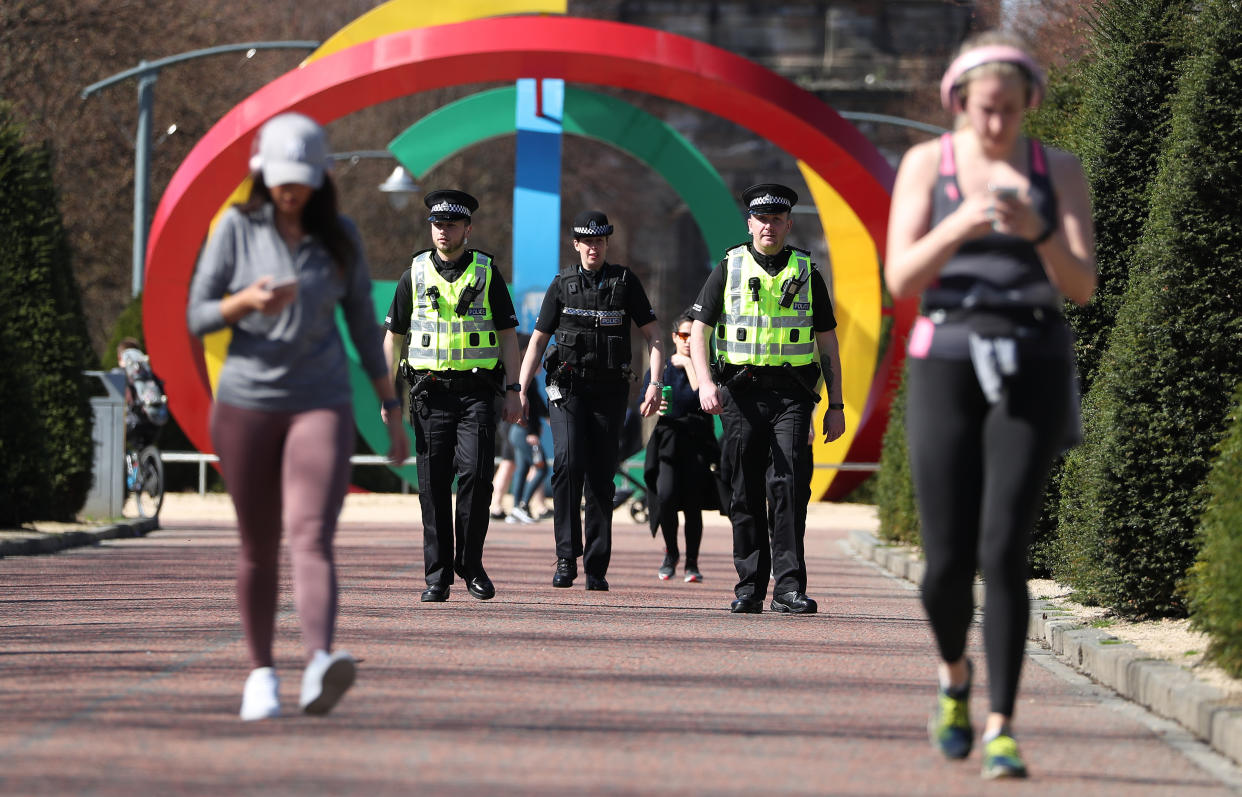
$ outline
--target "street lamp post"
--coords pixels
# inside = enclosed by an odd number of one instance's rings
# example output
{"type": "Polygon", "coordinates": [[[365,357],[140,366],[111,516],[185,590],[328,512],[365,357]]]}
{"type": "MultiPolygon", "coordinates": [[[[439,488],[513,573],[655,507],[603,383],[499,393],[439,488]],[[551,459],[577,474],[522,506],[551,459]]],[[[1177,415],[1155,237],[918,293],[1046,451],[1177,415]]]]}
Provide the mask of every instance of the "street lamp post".
{"type": "Polygon", "coordinates": [[[315,50],[320,46],[318,41],[276,41],[223,45],[187,52],[149,62],[141,60],[138,66],[116,74],[86,87],[80,94],[83,101],[102,89],[133,77],[138,78],[138,95],[139,115],[135,143],[135,153],[132,268],[132,295],[137,296],[142,290],[145,271],[145,253],[147,241],[147,229],[152,117],[154,105],[154,87],[161,69],[167,66],[198,58],[246,50],[248,57],[258,50],[269,49],[294,49],[315,50]]]}

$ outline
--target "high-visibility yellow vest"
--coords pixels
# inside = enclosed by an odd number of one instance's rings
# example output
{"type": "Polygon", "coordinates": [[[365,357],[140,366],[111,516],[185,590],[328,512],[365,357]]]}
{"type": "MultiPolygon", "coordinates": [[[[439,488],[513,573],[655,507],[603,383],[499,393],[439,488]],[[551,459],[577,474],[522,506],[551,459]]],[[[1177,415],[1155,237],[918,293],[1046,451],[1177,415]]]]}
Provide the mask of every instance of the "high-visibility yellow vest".
{"type": "Polygon", "coordinates": [[[724,361],[736,365],[806,365],[814,362],[815,345],[812,321],[810,278],[813,266],[808,253],[793,248],[785,268],[775,276],[770,275],[756,261],[746,245],[740,245],[726,252],[726,280],[723,311],[717,327],[716,347],[724,361]],[[781,306],[781,299],[787,287],[793,298],[788,307],[781,306]]]}
{"type": "Polygon", "coordinates": [[[475,250],[472,261],[455,281],[449,282],[440,275],[433,264],[430,250],[417,254],[411,264],[411,280],[413,307],[406,358],[411,367],[421,370],[451,370],[494,369],[499,360],[499,345],[489,300],[491,276],[491,257],[475,250]],[[468,292],[475,294],[462,315],[457,314],[457,306],[463,294],[468,292]]]}

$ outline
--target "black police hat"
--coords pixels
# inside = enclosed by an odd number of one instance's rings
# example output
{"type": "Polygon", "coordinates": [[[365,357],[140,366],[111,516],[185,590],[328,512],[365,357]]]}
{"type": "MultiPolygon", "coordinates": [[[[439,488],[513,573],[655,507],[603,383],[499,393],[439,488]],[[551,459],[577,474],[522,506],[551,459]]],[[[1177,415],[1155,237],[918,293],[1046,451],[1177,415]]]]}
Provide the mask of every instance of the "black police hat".
{"type": "Polygon", "coordinates": [[[576,215],[573,221],[573,237],[604,236],[610,236],[614,230],[607,217],[603,212],[594,210],[586,210],[576,215]]]}
{"type": "Polygon", "coordinates": [[[459,219],[470,219],[472,214],[479,206],[478,200],[467,193],[459,190],[448,189],[429,192],[424,198],[424,203],[430,212],[428,221],[449,221],[459,219]]]}
{"type": "Polygon", "coordinates": [[[765,213],[763,214],[790,212],[798,200],[798,194],[792,189],[783,185],[772,183],[762,183],[747,188],[742,195],[748,213],[765,213]]]}

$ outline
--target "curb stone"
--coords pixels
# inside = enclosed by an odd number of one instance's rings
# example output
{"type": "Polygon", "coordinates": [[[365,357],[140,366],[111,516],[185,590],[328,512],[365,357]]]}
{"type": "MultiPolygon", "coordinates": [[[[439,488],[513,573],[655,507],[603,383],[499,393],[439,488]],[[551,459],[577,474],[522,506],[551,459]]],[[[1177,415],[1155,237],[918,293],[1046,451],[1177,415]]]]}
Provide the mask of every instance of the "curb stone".
{"type": "MultiPolygon", "coordinates": [[[[1122,697],[1182,726],[1217,752],[1242,765],[1242,701],[1218,688],[1198,680],[1192,673],[1173,663],[1149,657],[1134,645],[1122,642],[1102,629],[1087,628],[1046,600],[1032,600],[1028,638],[1048,648],[1061,660],[1094,681],[1111,689],[1122,697]]],[[[868,532],[858,530],[849,532],[847,542],[856,554],[907,580],[918,583],[923,573],[923,563],[903,552],[883,544],[868,532]]],[[[982,583],[977,581],[974,588],[977,607],[983,604],[982,583]]]]}
{"type": "Polygon", "coordinates": [[[22,530],[14,532],[4,532],[0,539],[0,558],[49,554],[76,547],[95,545],[103,540],[140,537],[159,528],[158,518],[124,518],[109,524],[91,528],[78,529],[61,532],[40,532],[32,530],[22,530]]]}

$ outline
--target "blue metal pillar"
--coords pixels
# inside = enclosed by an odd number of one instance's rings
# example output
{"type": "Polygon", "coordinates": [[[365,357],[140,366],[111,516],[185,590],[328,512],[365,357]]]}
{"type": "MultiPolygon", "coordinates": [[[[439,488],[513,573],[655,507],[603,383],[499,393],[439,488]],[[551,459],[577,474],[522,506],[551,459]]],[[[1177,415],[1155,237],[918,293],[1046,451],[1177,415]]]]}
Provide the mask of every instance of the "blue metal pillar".
{"type": "Polygon", "coordinates": [[[564,104],[564,81],[557,79],[522,79],[517,82],[516,124],[516,159],[513,222],[513,292],[521,330],[532,330],[543,295],[557,271],[561,255],[561,204],[560,200],[562,123],[564,104]]]}

